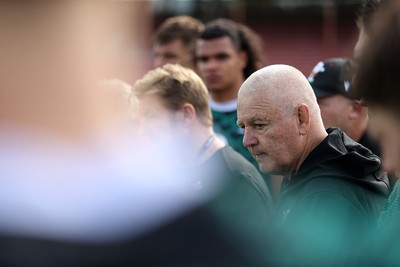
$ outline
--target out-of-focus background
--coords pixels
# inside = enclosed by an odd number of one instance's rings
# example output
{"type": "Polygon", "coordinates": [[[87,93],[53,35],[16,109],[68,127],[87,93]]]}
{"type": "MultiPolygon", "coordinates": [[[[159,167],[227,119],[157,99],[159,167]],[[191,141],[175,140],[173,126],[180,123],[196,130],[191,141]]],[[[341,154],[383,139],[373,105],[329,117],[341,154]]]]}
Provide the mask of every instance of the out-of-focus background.
{"type": "MultiPolygon", "coordinates": [[[[355,19],[357,11],[362,1],[357,0],[221,0],[154,0],[150,1],[135,1],[141,11],[140,14],[144,19],[140,29],[141,41],[145,43],[144,47],[148,47],[147,56],[143,55],[147,59],[152,57],[151,50],[151,36],[157,26],[170,16],[181,15],[188,15],[193,16],[205,22],[222,17],[243,23],[255,30],[262,37],[267,64],[283,63],[295,66],[305,74],[309,74],[316,62],[331,57],[352,57],[353,49],[357,36],[357,27],[355,19]]],[[[149,60],[147,69],[152,68],[149,60]]]]}

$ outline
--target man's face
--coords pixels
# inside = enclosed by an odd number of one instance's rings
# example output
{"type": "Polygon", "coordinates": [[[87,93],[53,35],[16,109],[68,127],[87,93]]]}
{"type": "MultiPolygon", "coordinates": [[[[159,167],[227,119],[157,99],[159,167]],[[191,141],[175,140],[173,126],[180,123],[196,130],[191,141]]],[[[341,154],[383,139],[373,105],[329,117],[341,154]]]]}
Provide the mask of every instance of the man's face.
{"type": "MultiPolygon", "coordinates": [[[[232,87],[236,86],[238,79],[243,79],[243,71],[246,61],[244,52],[239,52],[237,50],[229,37],[223,37],[209,40],[198,40],[197,45],[197,67],[209,90],[232,90],[232,87]]],[[[233,88],[236,90],[239,88],[233,88]]]]}
{"type": "Polygon", "coordinates": [[[393,176],[399,177],[400,173],[400,141],[399,137],[400,127],[400,123],[398,119],[394,114],[390,113],[383,108],[373,106],[369,108],[370,112],[370,132],[373,137],[378,140],[380,144],[382,149],[383,169],[393,176]]]}
{"type": "Polygon", "coordinates": [[[321,112],[321,114],[325,128],[336,127],[341,128],[344,132],[351,127],[351,123],[349,119],[349,115],[352,110],[352,100],[349,99],[339,94],[329,96],[325,97],[321,97],[317,99],[321,112]]]}
{"type": "Polygon", "coordinates": [[[153,47],[154,57],[153,65],[156,69],[156,67],[160,67],[168,63],[175,64],[179,64],[185,67],[193,69],[195,67],[194,62],[190,53],[187,47],[186,48],[181,39],[175,39],[168,43],[164,44],[157,44],[153,47]]]}
{"type": "Polygon", "coordinates": [[[269,103],[265,96],[260,92],[254,92],[249,94],[239,94],[238,101],[238,124],[244,131],[243,144],[257,161],[261,171],[279,175],[288,175],[295,169],[302,150],[302,143],[300,139],[294,109],[292,114],[284,114],[277,103],[269,103]]]}

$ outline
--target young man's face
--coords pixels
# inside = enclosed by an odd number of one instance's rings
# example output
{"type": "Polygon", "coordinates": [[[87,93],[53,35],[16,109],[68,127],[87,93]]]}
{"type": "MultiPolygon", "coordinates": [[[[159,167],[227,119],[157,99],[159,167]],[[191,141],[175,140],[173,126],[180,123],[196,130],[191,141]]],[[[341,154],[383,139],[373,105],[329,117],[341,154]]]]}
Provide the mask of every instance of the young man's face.
{"type": "Polygon", "coordinates": [[[179,64],[185,67],[195,70],[194,61],[187,46],[185,46],[181,39],[175,39],[170,42],[165,44],[155,44],[153,48],[154,57],[153,64],[154,67],[160,67],[168,63],[175,64],[179,64]]]}
{"type": "Polygon", "coordinates": [[[243,70],[247,62],[246,61],[245,53],[237,50],[230,38],[228,36],[209,40],[203,40],[201,39],[197,41],[197,67],[209,90],[236,90],[239,88],[231,88],[236,86],[238,79],[243,80],[243,70]]]}

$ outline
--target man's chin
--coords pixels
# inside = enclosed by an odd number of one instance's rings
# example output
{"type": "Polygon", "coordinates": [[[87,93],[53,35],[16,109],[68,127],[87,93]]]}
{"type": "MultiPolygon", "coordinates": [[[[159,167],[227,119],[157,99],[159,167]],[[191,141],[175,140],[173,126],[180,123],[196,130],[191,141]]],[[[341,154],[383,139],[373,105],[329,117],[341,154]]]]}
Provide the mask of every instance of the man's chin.
{"type": "Polygon", "coordinates": [[[258,163],[259,167],[259,170],[263,173],[271,173],[271,171],[269,167],[262,163],[258,163]]]}
{"type": "Polygon", "coordinates": [[[220,86],[218,85],[220,84],[214,83],[210,83],[212,84],[207,84],[207,89],[208,87],[209,91],[215,91],[217,92],[222,90],[220,86]]]}
{"type": "Polygon", "coordinates": [[[259,163],[258,162],[259,168],[259,170],[263,173],[264,173],[272,175],[283,175],[281,170],[276,168],[273,168],[275,167],[267,164],[259,163]]]}

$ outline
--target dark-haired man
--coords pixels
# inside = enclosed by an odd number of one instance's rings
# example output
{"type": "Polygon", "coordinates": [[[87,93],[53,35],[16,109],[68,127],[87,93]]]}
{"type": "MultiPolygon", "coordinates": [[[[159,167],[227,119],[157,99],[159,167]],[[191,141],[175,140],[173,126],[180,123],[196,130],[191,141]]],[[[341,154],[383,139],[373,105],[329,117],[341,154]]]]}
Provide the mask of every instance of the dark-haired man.
{"type": "Polygon", "coordinates": [[[260,38],[249,28],[241,24],[225,19],[217,19],[206,24],[205,29],[200,35],[197,44],[197,65],[199,72],[206,84],[210,93],[210,105],[212,112],[214,123],[214,130],[223,140],[256,165],[256,163],[242,143],[243,131],[236,125],[237,117],[237,94],[240,86],[249,75],[263,66],[264,60],[262,52],[260,38]]]}

